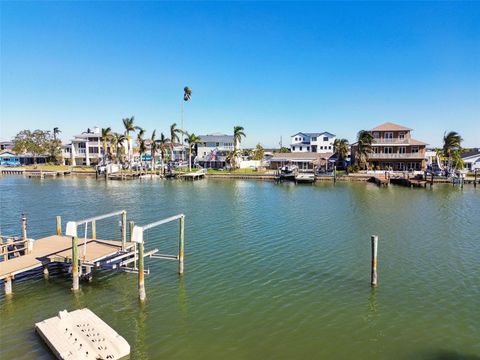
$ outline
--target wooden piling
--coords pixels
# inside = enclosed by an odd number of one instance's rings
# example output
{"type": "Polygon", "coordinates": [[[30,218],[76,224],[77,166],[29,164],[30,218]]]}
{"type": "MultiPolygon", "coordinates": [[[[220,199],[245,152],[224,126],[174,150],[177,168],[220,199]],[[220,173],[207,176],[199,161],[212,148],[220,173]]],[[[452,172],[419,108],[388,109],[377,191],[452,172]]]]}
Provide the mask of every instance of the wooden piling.
{"type": "Polygon", "coordinates": [[[184,270],[184,228],[185,218],[183,215],[179,220],[180,224],[179,237],[179,252],[178,256],[179,264],[179,274],[183,274],[184,270]]]}
{"type": "Polygon", "coordinates": [[[126,247],[127,237],[127,224],[126,211],[123,211],[121,215],[121,223],[122,241],[122,251],[125,251],[126,247]]]}
{"type": "Polygon", "coordinates": [[[43,267],[43,275],[45,279],[48,279],[49,275],[49,271],[48,266],[46,263],[43,267]]]}
{"type": "Polygon", "coordinates": [[[434,177],[434,175],[432,171],[431,176],[430,187],[433,187],[434,177]]]}
{"type": "Polygon", "coordinates": [[[138,251],[139,249],[138,256],[138,285],[139,297],[140,301],[144,301],[146,297],[145,287],[144,280],[144,243],[142,242],[138,244],[138,251]]]}
{"type": "Polygon", "coordinates": [[[336,165],[334,165],[333,171],[333,175],[334,185],[336,182],[336,165]]]}
{"type": "Polygon", "coordinates": [[[78,241],[77,237],[72,237],[72,275],[73,283],[72,290],[75,291],[79,290],[79,279],[78,258],[78,241]]]}
{"type": "Polygon", "coordinates": [[[9,295],[12,294],[12,278],[13,277],[9,276],[7,277],[6,277],[4,281],[5,281],[4,285],[5,291],[5,295],[9,295]]]}
{"type": "Polygon", "coordinates": [[[93,220],[91,223],[91,237],[92,239],[96,239],[96,220],[93,220]]]}
{"type": "Polygon", "coordinates": [[[376,285],[377,287],[377,258],[378,240],[378,236],[372,234],[371,239],[371,286],[375,287],[376,285]]]}
{"type": "Polygon", "coordinates": [[[61,237],[62,233],[61,216],[56,216],[56,233],[59,237],[60,235],[61,237]]]}
{"type": "Polygon", "coordinates": [[[476,189],[477,181],[477,173],[478,169],[475,169],[474,176],[474,186],[476,189]]]}
{"type": "Polygon", "coordinates": [[[133,234],[133,229],[135,224],[134,221],[130,221],[129,224],[130,242],[131,240],[132,242],[133,234]]]}

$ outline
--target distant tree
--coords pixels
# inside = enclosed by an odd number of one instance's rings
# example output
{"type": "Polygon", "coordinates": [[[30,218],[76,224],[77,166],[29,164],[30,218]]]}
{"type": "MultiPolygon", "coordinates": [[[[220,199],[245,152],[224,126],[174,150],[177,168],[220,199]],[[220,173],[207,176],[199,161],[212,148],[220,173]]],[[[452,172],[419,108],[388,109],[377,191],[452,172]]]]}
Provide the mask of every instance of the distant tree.
{"type": "Polygon", "coordinates": [[[463,162],[460,155],[461,151],[461,143],[463,140],[461,136],[455,131],[451,131],[447,134],[445,131],[443,139],[443,155],[447,162],[448,161],[447,167],[451,169],[463,168],[463,162]]]}
{"type": "Polygon", "coordinates": [[[111,138],[112,136],[110,127],[106,127],[108,128],[102,128],[101,131],[101,137],[103,152],[104,164],[106,163],[107,151],[107,143],[111,138]]]}
{"type": "MultiPolygon", "coordinates": [[[[174,158],[174,148],[176,141],[177,143],[180,141],[179,134],[183,133],[182,132],[180,128],[179,130],[176,123],[173,123],[170,127],[170,139],[171,155],[171,159],[173,162],[174,158]]],[[[183,135],[184,134],[180,135],[183,136],[183,135]]]]}
{"type": "Polygon", "coordinates": [[[191,99],[192,91],[188,86],[185,86],[184,89],[184,101],[189,101],[191,99]]]}
{"type": "Polygon", "coordinates": [[[122,161],[122,155],[124,147],[123,148],[123,143],[126,139],[125,135],[117,133],[114,133],[111,138],[111,147],[113,147],[115,151],[115,158],[117,163],[123,162],[122,161]]]}
{"type": "Polygon", "coordinates": [[[347,139],[336,139],[334,143],[334,150],[337,155],[338,160],[343,161],[345,160],[348,154],[349,150],[349,143],[347,139]]]}
{"type": "Polygon", "coordinates": [[[57,136],[60,132],[61,134],[61,130],[57,127],[54,127],[53,132],[53,137],[56,142],[57,138],[57,136]]]}
{"type": "Polygon", "coordinates": [[[167,150],[169,147],[169,145],[170,139],[169,139],[162,133],[161,132],[160,137],[157,141],[158,145],[159,145],[159,149],[161,153],[162,165],[162,172],[166,171],[165,170],[164,163],[165,165],[165,157],[167,150]]]}
{"type": "Polygon", "coordinates": [[[193,133],[191,134],[187,134],[187,139],[189,154],[189,161],[188,163],[189,171],[191,171],[192,155],[193,148],[195,145],[196,144],[200,142],[200,138],[196,135],[193,133]]]}
{"type": "Polygon", "coordinates": [[[145,133],[145,131],[143,128],[139,128],[138,130],[137,137],[137,142],[139,149],[140,161],[140,165],[141,163],[143,168],[143,161],[142,157],[144,153],[145,155],[146,149],[146,142],[144,138],[143,137],[145,133]]]}
{"type": "Polygon", "coordinates": [[[278,153],[289,153],[292,151],[288,148],[286,147],[281,147],[278,151],[278,153]]]}
{"type": "Polygon", "coordinates": [[[372,147],[373,137],[370,132],[365,130],[360,130],[357,135],[357,145],[356,160],[360,166],[364,165],[366,170],[367,163],[370,155],[373,151],[372,147]]]}
{"type": "Polygon", "coordinates": [[[23,154],[27,153],[31,153],[35,164],[37,163],[37,157],[42,154],[48,155],[52,158],[56,158],[59,151],[58,148],[58,142],[54,140],[49,131],[38,130],[34,130],[36,131],[24,130],[20,131],[15,137],[13,141],[13,150],[18,153],[23,154]]]}
{"type": "Polygon", "coordinates": [[[264,149],[259,142],[256,146],[256,147],[252,152],[252,160],[263,160],[265,153],[264,149]]]}
{"type": "Polygon", "coordinates": [[[156,136],[156,131],[155,129],[152,133],[150,141],[151,143],[151,162],[152,160],[151,166],[154,171],[155,171],[155,156],[158,148],[156,136]]]}

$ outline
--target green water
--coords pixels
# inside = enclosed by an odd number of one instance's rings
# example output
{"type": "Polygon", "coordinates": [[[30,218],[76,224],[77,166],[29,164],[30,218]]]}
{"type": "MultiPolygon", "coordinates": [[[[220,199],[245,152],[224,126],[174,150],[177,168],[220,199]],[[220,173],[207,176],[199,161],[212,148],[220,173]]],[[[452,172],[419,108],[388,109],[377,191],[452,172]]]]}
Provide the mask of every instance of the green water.
{"type": "MultiPolygon", "coordinates": [[[[55,215],[62,215],[64,220],[74,220],[124,208],[136,223],[143,224],[181,212],[186,213],[186,257],[184,278],[178,278],[176,262],[147,260],[151,273],[146,279],[147,301],[143,307],[137,302],[136,275],[124,273],[96,273],[92,283],[81,283],[81,291],[75,295],[70,292],[71,281],[64,276],[15,282],[12,298],[1,296],[0,359],[52,359],[51,354],[33,330],[34,323],[57,314],[59,310],[88,307],[126,338],[132,349],[131,359],[480,359],[480,190],[438,185],[432,189],[380,188],[370,184],[337,183],[300,186],[250,181],[204,180],[193,183],[172,181],[103,182],[87,179],[34,180],[11,176],[0,179],[2,233],[20,233],[19,215],[26,210],[29,221],[29,236],[36,238],[55,233],[55,215]],[[370,290],[370,234],[379,235],[379,288],[370,290]]],[[[176,224],[149,233],[145,241],[163,252],[173,252],[176,244],[176,224]]],[[[117,220],[97,224],[98,237],[118,236],[117,220]]]]}

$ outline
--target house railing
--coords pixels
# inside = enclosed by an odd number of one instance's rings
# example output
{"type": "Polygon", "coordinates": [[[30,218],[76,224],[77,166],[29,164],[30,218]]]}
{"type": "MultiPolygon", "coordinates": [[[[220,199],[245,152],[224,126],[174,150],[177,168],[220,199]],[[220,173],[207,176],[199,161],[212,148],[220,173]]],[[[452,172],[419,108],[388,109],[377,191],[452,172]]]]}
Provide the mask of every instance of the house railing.
{"type": "Polygon", "coordinates": [[[373,160],[374,159],[423,159],[425,158],[425,154],[419,153],[372,153],[370,154],[369,155],[369,159],[373,160]]]}
{"type": "Polygon", "coordinates": [[[374,144],[402,144],[409,145],[409,139],[405,138],[406,139],[395,138],[389,139],[391,138],[374,138],[372,142],[374,144]]]}

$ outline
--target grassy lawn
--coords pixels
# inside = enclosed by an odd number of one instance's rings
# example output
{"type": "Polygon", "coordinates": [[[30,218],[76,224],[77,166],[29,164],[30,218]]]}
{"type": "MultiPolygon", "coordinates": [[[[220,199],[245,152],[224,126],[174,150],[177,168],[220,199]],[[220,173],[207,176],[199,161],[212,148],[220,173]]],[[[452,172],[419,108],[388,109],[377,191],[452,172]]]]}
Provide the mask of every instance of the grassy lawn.
{"type": "Polygon", "coordinates": [[[32,165],[24,166],[20,167],[27,170],[33,170],[52,171],[63,171],[70,170],[70,166],[62,165],[39,164],[38,164],[36,165],[32,165]]]}

